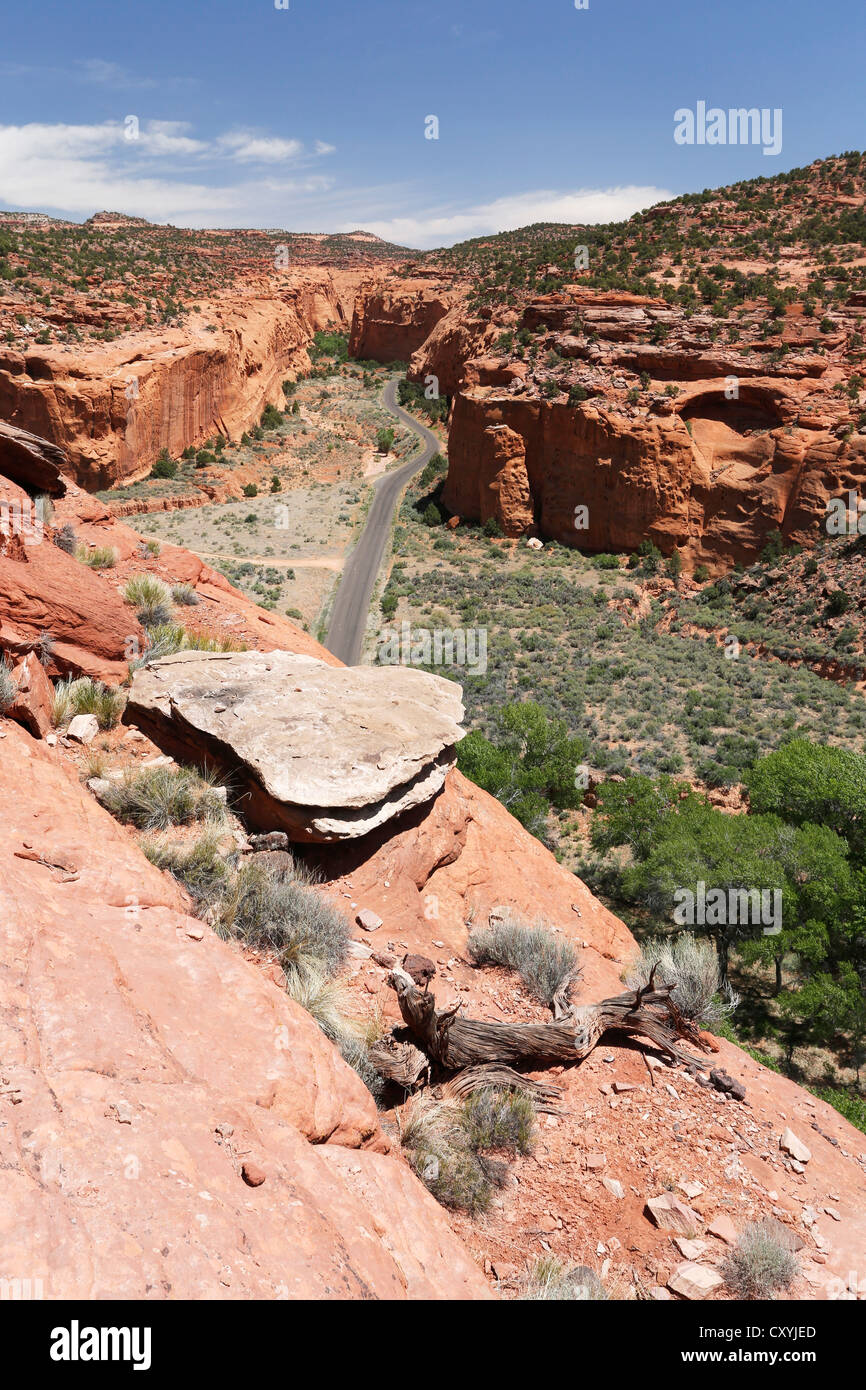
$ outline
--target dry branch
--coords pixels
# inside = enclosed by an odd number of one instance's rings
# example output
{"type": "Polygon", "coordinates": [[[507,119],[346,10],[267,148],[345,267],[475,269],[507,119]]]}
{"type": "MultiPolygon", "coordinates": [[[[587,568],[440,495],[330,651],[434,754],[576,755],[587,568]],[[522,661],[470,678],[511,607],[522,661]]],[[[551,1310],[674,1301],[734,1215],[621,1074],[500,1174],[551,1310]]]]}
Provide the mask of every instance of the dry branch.
{"type": "Polygon", "coordinates": [[[611,1030],[645,1037],[672,1058],[694,1071],[700,1063],[677,1044],[685,1039],[701,1051],[707,1051],[696,1025],[681,1015],[670,998],[676,983],[654,985],[654,969],[647,984],[596,1004],[573,1009],[569,1018],[550,1024],[501,1024],[462,1017],[459,1004],[449,1009],[437,1010],[434,995],[419,990],[403,971],[393,971],[387,982],[396,992],[404,1023],[418,1046],[446,1071],[457,1071],[482,1064],[540,1065],[583,1061],[603,1035],[611,1030]]]}
{"type": "Polygon", "coordinates": [[[560,1087],[547,1083],[537,1082],[501,1063],[490,1063],[464,1069],[448,1079],[439,1089],[444,1099],[461,1100],[479,1090],[491,1088],[516,1090],[529,1095],[538,1111],[553,1114],[561,1113],[557,1104],[563,1094],[560,1087]]]}

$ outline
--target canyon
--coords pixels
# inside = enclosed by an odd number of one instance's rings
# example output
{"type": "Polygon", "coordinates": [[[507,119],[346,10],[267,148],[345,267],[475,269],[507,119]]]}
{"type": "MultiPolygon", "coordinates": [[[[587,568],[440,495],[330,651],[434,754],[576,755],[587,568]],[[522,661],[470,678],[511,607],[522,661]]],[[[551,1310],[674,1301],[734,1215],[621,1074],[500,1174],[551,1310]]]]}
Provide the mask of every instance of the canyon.
{"type": "MultiPolygon", "coordinates": [[[[441,1002],[473,1019],[543,1025],[550,1015],[509,972],[473,960],[469,933],[514,916],[544,923],[576,952],[575,1008],[619,994],[639,951],[629,928],[502,805],[454,767],[463,714],[459,687],[416,671],[346,668],[307,632],[256,605],[190,549],[145,541],[120,516],[137,508],[90,495],[147,477],[157,461],[221,437],[234,441],[284,399],[283,383],[311,373],[315,334],[338,331],[356,360],[407,363],[409,380],[449,397],[447,475],[439,499],[453,518],[491,523],[500,533],[601,552],[635,550],[647,542],[710,574],[751,562],[775,531],[789,544],[813,545],[830,496],[864,487],[866,447],[855,368],[862,360],[864,295],[837,297],[818,324],[807,310],[807,285],[765,326],[767,303],[745,298],[744,318],[672,302],[661,293],[586,284],[560,261],[514,292],[445,253],[417,257],[355,234],[330,257],[324,239],[283,272],[269,267],[273,239],[243,234],[221,262],[216,232],[203,241],[224,282],[190,281],[189,303],[151,323],[157,295],[127,310],[117,285],[101,319],[88,290],[68,299],[83,341],[35,341],[49,330],[17,286],[0,361],[0,658],[14,693],[0,713],[0,900],[8,939],[0,969],[0,1152],[8,1182],[0,1200],[6,1279],[41,1279],[50,1298],[471,1299],[519,1296],[540,1257],[596,1268],[618,1297],[666,1300],[717,1293],[721,1260],[747,1223],[773,1220],[800,1257],[792,1297],[855,1298],[866,1235],[866,1149],[861,1132],[828,1104],[725,1039],[703,1034],[693,1066],[679,1067],[646,1043],[606,1034],[582,1065],[531,1071],[557,1098],[538,1113],[536,1149],[513,1160],[482,1221],[439,1205],[403,1154],[403,1106],[382,1108],[316,1018],[292,998],[277,953],[228,933],[107,809],[109,791],[144,769],[199,765],[223,773],[233,858],[299,854],[321,904],[341,915],[350,939],[339,984],[359,1018],[387,1033],[401,1022],[391,973],[419,959],[441,1002]],[[183,589],[185,641],[203,644],[142,665],[151,636],[127,584],[145,578],[167,596],[183,589]],[[122,721],[75,735],[54,719],[60,681],[85,677],[107,684],[125,707],[122,721]],[[689,1199],[688,1230],[664,1223],[677,1191],[689,1199]],[[20,525],[39,497],[39,528],[20,525]]],[[[89,238],[151,237],[147,224],[108,213],[91,220],[89,238]]],[[[685,273],[663,246],[658,252],[678,289],[685,273]]]]}
{"type": "MultiPolygon", "coordinates": [[[[541,1071],[562,1093],[554,1113],[541,1117],[537,1152],[514,1163],[513,1179],[482,1223],[442,1209],[412,1172],[367,1090],[308,1014],[288,997],[279,967],[213,932],[175,879],[147,862],[131,829],[115,822],[88,787],[85,752],[35,716],[58,675],[94,674],[118,684],[137,624],[121,590],[130,573],[194,585],[202,630],[239,637],[255,652],[343,672],[327,652],[289,623],[257,609],[192,554],[172,546],[145,554],[134,532],[63,474],[54,514],[38,546],[10,534],[0,541],[3,594],[17,596],[2,615],[2,646],[30,672],[17,705],[0,718],[2,904],[10,944],[0,974],[4,1022],[0,1093],[7,1194],[0,1202],[8,1278],[39,1277],[50,1297],[211,1298],[480,1298],[518,1293],[524,1272],[546,1248],[570,1262],[601,1264],[623,1297],[697,1296],[668,1233],[644,1213],[666,1182],[689,1184],[696,1228],[707,1231],[698,1275],[710,1278],[732,1229],[765,1215],[779,1222],[800,1251],[799,1296],[856,1297],[847,1282],[862,1249],[866,1158],[861,1135],[834,1110],[719,1038],[709,1061],[746,1089],[746,1107],[611,1035],[579,1067],[541,1071]],[[63,524],[115,551],[115,567],[94,572],[51,542],[63,524]],[[793,1165],[779,1145],[786,1126],[808,1143],[809,1163],[793,1165]],[[48,623],[58,639],[38,663],[32,656],[48,623]]],[[[459,1000],[470,1016],[543,1020],[543,1013],[502,973],[471,965],[465,943],[471,926],[510,911],[552,923],[580,954],[577,1005],[617,993],[637,947],[627,928],[499,804],[451,768],[426,799],[360,835],[308,849],[327,901],[364,925],[354,931],[346,984],[359,1011],[375,1005],[389,1026],[400,1019],[388,978],[392,961],[431,955],[440,996],[459,1000]]],[[[179,752],[161,721],[150,721],[135,692],[124,723],[101,738],[109,779],[179,752]]],[[[221,683],[219,656],[205,661],[228,706],[235,683],[230,657],[221,683]]],[[[323,744],[316,779],[342,764],[323,744]]],[[[188,722],[184,757],[207,755],[188,722]]],[[[6,498],[24,495],[6,478],[6,498]]]]}
{"type": "Polygon", "coordinates": [[[201,306],[182,328],[167,326],[163,332],[135,331],[110,344],[94,344],[78,349],[0,350],[0,416],[11,424],[55,442],[67,452],[71,473],[80,485],[92,491],[145,477],[162,451],[174,456],[218,433],[233,439],[258,420],[265,407],[282,401],[282,381],[310,368],[307,346],[318,329],[348,324],[355,285],[361,273],[328,269],[287,274],[284,290],[264,277],[249,276],[243,285],[201,306]]]}

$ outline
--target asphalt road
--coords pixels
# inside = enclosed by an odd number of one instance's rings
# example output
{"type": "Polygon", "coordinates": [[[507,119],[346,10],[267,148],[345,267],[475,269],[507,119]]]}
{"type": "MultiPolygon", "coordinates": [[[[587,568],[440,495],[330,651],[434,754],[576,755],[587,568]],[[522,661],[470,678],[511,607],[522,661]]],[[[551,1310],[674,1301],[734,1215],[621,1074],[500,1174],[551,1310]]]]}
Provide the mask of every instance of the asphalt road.
{"type": "Polygon", "coordinates": [[[411,478],[423,468],[441,447],[437,437],[397,404],[396,391],[399,378],[395,377],[386,384],[382,398],[385,405],[403,425],[414,431],[424,443],[424,449],[399,468],[382,476],[374,485],[374,496],[364,529],[344,568],[332,611],[325,647],[347,665],[359,664],[372,594],[392,525],[393,516],[399,497],[411,478]]]}

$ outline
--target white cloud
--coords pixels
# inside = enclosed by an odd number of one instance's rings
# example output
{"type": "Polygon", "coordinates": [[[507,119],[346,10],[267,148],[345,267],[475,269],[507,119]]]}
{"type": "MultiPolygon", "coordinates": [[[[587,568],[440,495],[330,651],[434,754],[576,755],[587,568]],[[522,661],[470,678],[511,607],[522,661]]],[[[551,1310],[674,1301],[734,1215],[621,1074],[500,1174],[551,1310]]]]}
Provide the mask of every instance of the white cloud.
{"type": "Polygon", "coordinates": [[[79,60],[76,65],[79,80],[91,84],[114,88],[137,89],[152,89],[158,85],[156,79],[137,77],[117,63],[96,58],[79,60]]]}
{"type": "MultiPolygon", "coordinates": [[[[457,241],[509,230],[539,222],[590,224],[622,220],[637,211],[675,196],[669,191],[658,187],[630,185],[607,189],[583,189],[572,191],[542,190],[504,196],[496,200],[457,211],[431,210],[419,215],[367,221],[363,225],[387,240],[412,247],[423,248],[452,244],[457,241]]],[[[343,230],[352,229],[345,223],[343,230]]]]}
{"type": "Polygon", "coordinates": [[[275,227],[314,231],[367,229],[408,247],[425,248],[541,222],[592,223],[622,219],[673,194],[654,186],[628,186],[604,189],[542,190],[507,195],[483,204],[436,206],[409,211],[406,184],[386,184],[377,188],[339,187],[334,176],[317,172],[316,160],[333,153],[333,147],[319,140],[307,147],[299,140],[236,128],[206,140],[197,138],[187,122],[148,120],[131,129],[128,120],[87,125],[57,124],[0,125],[0,204],[8,207],[50,211],[81,218],[106,208],[182,226],[275,227]]]}
{"type": "Polygon", "coordinates": [[[209,142],[192,137],[186,122],[150,120],[138,123],[134,116],[120,122],[86,125],[52,124],[0,125],[0,200],[8,207],[58,211],[77,218],[107,207],[156,220],[192,225],[254,225],[261,217],[268,226],[287,221],[293,202],[331,189],[333,180],[317,175],[276,180],[262,175],[236,182],[237,165],[272,167],[305,163],[311,156],[301,141],[230,130],[209,142]]]}
{"type": "Polygon", "coordinates": [[[305,151],[302,142],[294,139],[287,140],[282,138],[263,136],[241,131],[234,131],[219,137],[217,145],[234,159],[244,162],[259,162],[272,163],[296,159],[305,151]]]}

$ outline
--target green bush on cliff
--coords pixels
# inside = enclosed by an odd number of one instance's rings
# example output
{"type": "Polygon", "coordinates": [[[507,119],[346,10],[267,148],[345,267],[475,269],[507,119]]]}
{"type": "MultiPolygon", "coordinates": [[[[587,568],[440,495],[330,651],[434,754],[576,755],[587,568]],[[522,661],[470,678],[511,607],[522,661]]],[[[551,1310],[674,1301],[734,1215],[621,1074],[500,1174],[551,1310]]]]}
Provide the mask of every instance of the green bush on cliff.
{"type": "Polygon", "coordinates": [[[325,969],[329,975],[335,974],[345,959],[349,937],[349,923],[321,893],[314,890],[314,878],[301,866],[286,857],[286,861],[274,866],[251,862],[243,865],[226,900],[221,917],[222,930],[249,946],[274,954],[286,974],[313,964],[325,969]]]}

